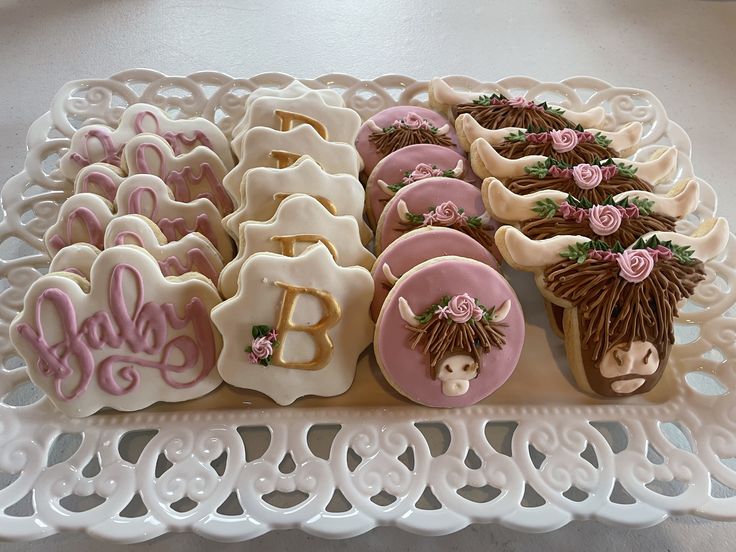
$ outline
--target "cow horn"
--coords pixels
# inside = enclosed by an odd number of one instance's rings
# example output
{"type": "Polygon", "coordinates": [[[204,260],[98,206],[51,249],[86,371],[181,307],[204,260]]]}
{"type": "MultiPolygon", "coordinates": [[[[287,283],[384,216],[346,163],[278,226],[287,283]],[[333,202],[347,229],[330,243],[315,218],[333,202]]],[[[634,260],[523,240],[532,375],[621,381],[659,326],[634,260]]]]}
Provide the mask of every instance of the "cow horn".
{"type": "Polygon", "coordinates": [[[385,263],[382,267],[382,271],[387,280],[388,283],[392,286],[398,281],[398,277],[395,276],[392,272],[388,263],[385,263]]]}
{"type": "Polygon", "coordinates": [[[643,124],[637,121],[632,121],[616,131],[606,131],[595,129],[586,129],[591,133],[596,134],[600,133],[604,137],[611,141],[609,147],[618,152],[622,156],[627,156],[633,153],[638,147],[643,130],[643,124]]]}
{"type": "Polygon", "coordinates": [[[682,218],[696,209],[699,201],[699,186],[696,180],[692,179],[686,181],[682,181],[676,185],[665,195],[661,195],[649,192],[632,190],[618,194],[613,199],[619,201],[625,198],[632,199],[636,198],[653,201],[652,211],[659,214],[672,217],[678,219],[682,218]]]}
{"type": "Polygon", "coordinates": [[[433,78],[429,85],[429,102],[431,106],[440,111],[445,111],[449,107],[464,103],[469,103],[478,98],[484,92],[463,92],[455,90],[441,78],[433,78]]]}
{"type": "Polygon", "coordinates": [[[492,320],[495,322],[499,322],[504,320],[508,315],[510,311],[511,307],[511,301],[507,299],[499,308],[494,310],[493,316],[492,320]]]}
{"type": "Polygon", "coordinates": [[[529,238],[516,228],[506,225],[498,229],[495,233],[495,241],[501,253],[508,264],[517,269],[528,270],[554,264],[564,259],[560,254],[570,246],[591,241],[587,237],[571,235],[561,235],[542,240],[533,240],[529,238]]]}
{"type": "Polygon", "coordinates": [[[603,107],[599,106],[591,108],[585,111],[576,111],[563,107],[550,104],[549,109],[560,109],[564,111],[562,116],[573,123],[587,129],[590,128],[596,128],[602,126],[605,120],[605,111],[603,107]]]}
{"type": "Polygon", "coordinates": [[[401,317],[407,324],[414,327],[418,327],[420,324],[410,306],[406,300],[402,297],[399,297],[398,302],[398,306],[401,317]]]}
{"type": "Polygon", "coordinates": [[[728,222],[723,217],[717,218],[710,218],[706,220],[697,228],[693,234],[689,236],[675,232],[653,232],[645,235],[642,239],[646,239],[654,235],[661,241],[670,241],[677,245],[692,248],[694,257],[703,261],[706,261],[716,256],[725,248],[730,236],[728,222]]]}
{"type": "Polygon", "coordinates": [[[459,159],[455,167],[452,171],[452,173],[455,178],[459,178],[464,174],[465,168],[464,160],[463,159],[459,159]]]}
{"type": "Polygon", "coordinates": [[[539,155],[535,155],[525,156],[518,159],[509,159],[501,155],[494,149],[492,145],[482,138],[479,138],[471,144],[470,152],[471,166],[474,172],[481,178],[487,178],[492,176],[498,178],[508,178],[525,175],[525,167],[545,162],[547,157],[539,155]]]}
{"type": "Polygon", "coordinates": [[[386,195],[391,196],[395,195],[395,192],[389,188],[389,186],[384,180],[378,179],[377,184],[379,187],[386,195]]]}
{"type": "Polygon", "coordinates": [[[469,114],[461,114],[456,119],[455,124],[456,132],[464,149],[468,151],[475,140],[481,138],[493,145],[500,145],[510,133],[518,131],[525,132],[524,128],[511,127],[499,129],[487,129],[481,125],[469,114]]]}
{"type": "Polygon", "coordinates": [[[450,129],[450,128],[449,124],[446,124],[441,127],[438,128],[435,132],[436,135],[443,135],[447,134],[450,129]]]}
{"type": "Polygon", "coordinates": [[[399,218],[402,222],[411,223],[410,213],[406,204],[404,200],[400,199],[397,205],[397,211],[399,218]]]}
{"type": "Polygon", "coordinates": [[[504,186],[498,179],[490,177],[484,180],[482,188],[483,201],[487,210],[493,218],[505,223],[514,223],[538,217],[534,209],[539,201],[549,199],[559,204],[567,198],[567,194],[554,190],[544,190],[523,196],[514,193],[504,186]]]}
{"type": "Polygon", "coordinates": [[[675,171],[677,164],[677,150],[675,146],[667,148],[663,148],[655,152],[649,160],[642,162],[631,161],[624,159],[614,159],[614,162],[619,163],[630,164],[637,169],[636,176],[654,186],[668,177],[675,171]]]}
{"type": "Polygon", "coordinates": [[[368,127],[372,132],[383,133],[383,128],[376,124],[372,119],[367,119],[366,123],[368,127]]]}

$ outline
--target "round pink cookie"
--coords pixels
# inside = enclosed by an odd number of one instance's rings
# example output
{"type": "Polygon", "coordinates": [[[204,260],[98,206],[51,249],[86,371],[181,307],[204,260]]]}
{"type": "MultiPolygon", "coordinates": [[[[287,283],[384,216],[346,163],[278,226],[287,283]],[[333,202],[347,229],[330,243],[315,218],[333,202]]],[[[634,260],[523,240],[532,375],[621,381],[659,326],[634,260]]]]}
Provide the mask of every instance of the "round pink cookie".
{"type": "Polygon", "coordinates": [[[369,222],[374,227],[386,203],[394,195],[386,192],[381,182],[387,185],[401,185],[408,181],[413,182],[432,176],[441,176],[454,170],[461,164],[461,171],[459,175],[455,177],[480,187],[481,181],[474,173],[467,158],[452,149],[434,144],[414,144],[396,151],[383,158],[372,171],[366,185],[366,205],[369,222]]]}
{"type": "Polygon", "coordinates": [[[414,106],[397,106],[380,111],[363,124],[358,133],[355,144],[358,151],[364,162],[364,173],[369,176],[379,161],[387,155],[380,152],[369,139],[374,130],[369,122],[371,121],[381,128],[387,128],[391,126],[397,121],[406,120],[407,115],[414,114],[425,120],[437,129],[450,125],[446,135],[452,143],[452,149],[463,155],[464,153],[458,142],[457,136],[454,128],[445,117],[430,109],[414,106]]]}
{"type": "Polygon", "coordinates": [[[500,224],[487,216],[482,199],[480,190],[471,184],[457,179],[442,177],[432,177],[412,183],[400,189],[386,205],[376,226],[376,252],[379,253],[400,236],[410,230],[423,226],[449,226],[469,235],[479,241],[498,258],[500,257],[493,241],[493,234],[500,224]],[[440,206],[460,210],[466,222],[450,222],[445,215],[433,221],[432,210],[440,206]],[[410,221],[402,217],[401,208],[404,204],[415,221],[410,221]]]}
{"type": "MultiPolygon", "coordinates": [[[[414,401],[427,406],[447,408],[469,406],[485,398],[501,386],[513,372],[520,356],[525,334],[524,318],[518,299],[508,282],[492,267],[474,260],[456,257],[428,260],[406,273],[390,292],[380,312],[374,335],[374,351],[384,376],[397,391],[414,401]],[[505,343],[499,348],[494,347],[480,353],[475,378],[472,370],[464,376],[468,384],[467,389],[461,394],[446,393],[442,379],[448,377],[448,372],[441,368],[451,360],[442,360],[438,365],[437,379],[431,377],[429,356],[423,352],[424,340],[412,350],[411,344],[415,334],[409,329],[400,309],[400,298],[404,299],[413,313],[418,315],[442,301],[443,296],[455,297],[466,294],[489,310],[493,308],[500,313],[506,300],[510,302],[510,308],[497,327],[504,337],[505,343]]],[[[463,361],[460,357],[460,369],[456,363],[452,378],[463,379],[463,361]]],[[[449,326],[455,322],[439,320],[449,326]]],[[[457,355],[463,352],[455,350],[452,354],[457,355]]]]}
{"type": "Polygon", "coordinates": [[[374,321],[378,318],[381,307],[393,284],[389,280],[384,267],[388,267],[392,275],[399,278],[410,269],[427,260],[450,255],[474,259],[488,265],[497,270],[499,266],[498,262],[489,251],[472,238],[456,230],[448,228],[428,226],[411,231],[400,237],[386,248],[373,265],[372,274],[374,282],[374,297],[371,306],[371,315],[374,321]]]}

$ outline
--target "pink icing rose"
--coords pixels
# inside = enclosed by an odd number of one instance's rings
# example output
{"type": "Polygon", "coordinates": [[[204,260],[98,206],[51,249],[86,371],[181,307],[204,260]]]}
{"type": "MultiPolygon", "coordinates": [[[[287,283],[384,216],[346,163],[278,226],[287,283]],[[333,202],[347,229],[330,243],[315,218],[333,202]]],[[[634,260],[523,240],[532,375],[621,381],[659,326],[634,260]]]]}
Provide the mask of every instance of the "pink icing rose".
{"type": "Polygon", "coordinates": [[[435,222],[441,225],[448,226],[464,218],[461,215],[457,206],[452,201],[448,201],[441,204],[437,205],[434,211],[435,222]]]}
{"type": "Polygon", "coordinates": [[[559,207],[559,212],[562,217],[566,220],[573,220],[577,223],[580,223],[587,218],[588,214],[585,209],[578,208],[571,205],[565,201],[559,207]]]}
{"type": "Polygon", "coordinates": [[[517,108],[522,108],[527,107],[527,100],[520,96],[519,97],[515,97],[510,99],[507,101],[507,105],[517,108]]]}
{"type": "Polygon", "coordinates": [[[634,204],[629,204],[628,206],[622,209],[622,214],[624,218],[639,218],[640,212],[638,206],[634,204]]]}
{"type": "Polygon", "coordinates": [[[271,340],[268,339],[268,336],[262,336],[253,340],[251,347],[251,355],[252,355],[259,360],[267,358],[273,354],[273,348],[271,340]]]}
{"type": "Polygon", "coordinates": [[[649,276],[655,264],[655,259],[651,252],[646,249],[628,249],[615,257],[620,269],[619,275],[629,282],[636,283],[641,282],[649,276]]]}
{"type": "Polygon", "coordinates": [[[590,227],[598,236],[606,236],[612,234],[618,230],[622,221],[622,214],[620,209],[612,205],[595,205],[589,209],[588,214],[590,227]]]}
{"type": "Polygon", "coordinates": [[[581,142],[594,142],[595,140],[595,135],[588,131],[585,131],[578,133],[578,141],[581,142]]]}
{"type": "Polygon", "coordinates": [[[457,323],[466,323],[472,319],[477,321],[481,319],[483,315],[483,310],[478,306],[473,298],[466,293],[452,297],[447,306],[449,310],[450,319],[457,323]]]}
{"type": "Polygon", "coordinates": [[[602,177],[602,171],[600,166],[587,164],[580,164],[573,167],[572,172],[573,178],[578,187],[586,190],[595,188],[601,183],[602,177]]]}
{"type": "Polygon", "coordinates": [[[407,128],[412,130],[416,130],[422,128],[426,124],[423,118],[414,112],[408,112],[403,119],[403,126],[407,128]]]}
{"type": "Polygon", "coordinates": [[[410,173],[410,180],[415,181],[435,176],[437,176],[442,173],[430,165],[425,163],[421,163],[410,173]]]}
{"type": "Polygon", "coordinates": [[[574,149],[577,145],[579,141],[577,131],[567,128],[566,129],[551,131],[549,133],[555,151],[562,153],[568,152],[574,149]]]}

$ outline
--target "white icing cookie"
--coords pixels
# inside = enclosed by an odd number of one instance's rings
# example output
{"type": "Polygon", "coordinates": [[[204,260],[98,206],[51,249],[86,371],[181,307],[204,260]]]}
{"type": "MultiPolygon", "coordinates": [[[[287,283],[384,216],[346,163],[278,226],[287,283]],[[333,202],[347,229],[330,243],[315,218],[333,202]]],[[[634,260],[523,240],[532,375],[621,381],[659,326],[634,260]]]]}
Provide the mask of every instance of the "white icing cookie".
{"type": "Polygon", "coordinates": [[[257,390],[271,397],[280,405],[286,405],[305,395],[334,396],[345,392],[353,382],[358,356],[371,342],[373,327],[368,311],[373,292],[372,279],[367,270],[359,267],[341,268],[334,261],[327,247],[320,243],[313,246],[300,256],[291,258],[267,253],[255,255],[245,263],[239,277],[239,292],[212,310],[212,319],[223,334],[224,343],[218,366],[223,379],[234,386],[257,390]]]}
{"type": "Polygon", "coordinates": [[[62,248],[51,260],[48,273],[61,272],[67,272],[89,280],[91,267],[100,252],[99,249],[87,243],[75,243],[62,248]]]}
{"type": "Polygon", "coordinates": [[[132,246],[120,246],[101,252],[92,265],[90,281],[69,274],[55,273],[42,276],[32,284],[24,299],[23,309],[10,324],[10,336],[12,343],[27,363],[30,378],[65,415],[78,417],[87,416],[106,406],[123,411],[138,410],[159,401],[176,402],[195,398],[210,392],[222,382],[215,367],[222,343],[221,336],[210,320],[209,312],[220,302],[219,294],[208,280],[197,277],[164,278],[154,258],[142,249],[132,246]]]}
{"type": "Polygon", "coordinates": [[[174,200],[169,189],[161,179],[155,176],[142,174],[129,177],[119,187],[115,202],[118,215],[133,214],[143,215],[153,221],[159,228],[168,241],[175,241],[192,232],[198,232],[210,241],[219,252],[225,262],[229,262],[235,254],[234,244],[222,224],[219,211],[209,200],[202,198],[185,203],[174,200]]]}
{"type": "MultiPolygon", "coordinates": [[[[241,123],[239,134],[233,138],[233,146],[242,146],[244,134],[250,129],[261,126],[282,131],[287,131],[300,124],[310,124],[326,141],[353,144],[362,123],[360,116],[353,110],[348,108],[331,106],[326,103],[319,92],[311,91],[301,96],[293,98],[288,98],[268,96],[260,97],[251,103],[246,114],[241,123]]],[[[243,157],[243,150],[239,149],[239,157],[243,157]]]]}
{"type": "Polygon", "coordinates": [[[285,169],[277,169],[262,167],[252,169],[247,172],[240,186],[239,208],[233,213],[225,217],[223,222],[232,236],[237,237],[239,224],[248,220],[265,221],[272,217],[280,203],[291,194],[300,193],[311,195],[336,215],[349,215],[354,217],[358,223],[362,243],[367,244],[372,238],[373,234],[362,216],[365,199],[364,189],[357,179],[349,175],[334,175],[326,173],[310,156],[302,156],[292,165],[285,169]]]}
{"type": "Polygon", "coordinates": [[[188,202],[197,198],[208,198],[218,209],[223,216],[234,211],[234,202],[221,183],[228,171],[226,167],[213,151],[204,147],[198,147],[187,153],[176,155],[170,145],[161,137],[151,134],[141,134],[132,138],[124,147],[123,164],[129,175],[142,174],[150,174],[158,176],[167,184],[177,201],[188,202]]]}
{"type": "Polygon", "coordinates": [[[238,197],[241,182],[248,169],[258,167],[286,168],[303,155],[309,155],[329,174],[349,174],[356,178],[362,168],[362,161],[354,147],[348,144],[328,142],[321,137],[314,128],[308,125],[300,125],[286,132],[261,127],[253,128],[246,133],[243,142],[244,155],[236,167],[224,178],[224,186],[233,197],[238,197]]]}
{"type": "Polygon", "coordinates": [[[47,249],[52,257],[63,248],[74,243],[89,243],[101,250],[104,246],[104,231],[113,216],[112,206],[110,202],[98,195],[91,193],[83,193],[72,196],[61,204],[57,220],[44,234],[44,241],[47,249]]]}
{"type": "Polygon", "coordinates": [[[237,291],[238,276],[245,261],[252,255],[262,252],[268,252],[291,256],[297,256],[314,243],[321,242],[328,248],[338,265],[372,267],[375,257],[361,243],[357,223],[352,216],[333,216],[319,201],[307,195],[294,194],[283,201],[272,218],[266,222],[249,221],[240,224],[238,253],[235,259],[224,268],[221,274],[219,286],[224,297],[232,297],[237,291]]]}
{"type": "Polygon", "coordinates": [[[178,276],[191,272],[200,273],[216,284],[224,264],[222,258],[211,242],[198,232],[188,234],[175,241],[169,242],[154,222],[140,215],[122,215],[112,219],[107,227],[104,238],[105,249],[121,245],[134,245],[144,248],[156,259],[164,276],[178,276]]]}
{"type": "Polygon", "coordinates": [[[71,140],[69,150],[60,160],[61,171],[68,178],[74,180],[80,169],[93,163],[103,162],[120,167],[123,146],[135,136],[142,133],[151,133],[163,137],[172,147],[177,155],[188,152],[200,145],[207,147],[215,152],[229,170],[234,163],[228,139],[215,124],[201,117],[183,120],[175,120],[168,117],[165,112],[154,106],[146,104],[134,104],[124,111],[116,129],[103,125],[87,125],[76,131],[71,140]]]}
{"type": "Polygon", "coordinates": [[[106,199],[111,202],[114,201],[115,195],[118,187],[125,177],[125,173],[118,167],[104,163],[95,163],[82,168],[78,173],[74,183],[74,194],[87,193],[94,193],[106,199]]]}

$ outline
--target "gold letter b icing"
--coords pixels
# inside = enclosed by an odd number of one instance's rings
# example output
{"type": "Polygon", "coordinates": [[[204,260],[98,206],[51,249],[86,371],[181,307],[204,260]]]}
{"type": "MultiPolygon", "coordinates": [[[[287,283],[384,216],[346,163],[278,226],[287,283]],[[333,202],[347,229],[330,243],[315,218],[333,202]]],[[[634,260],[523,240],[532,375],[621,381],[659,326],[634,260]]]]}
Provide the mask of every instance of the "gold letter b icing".
{"type": "Polygon", "coordinates": [[[341,315],[339,304],[329,292],[322,290],[300,286],[295,286],[282,282],[275,282],[276,285],[284,289],[279,315],[276,327],[281,345],[274,350],[271,364],[287,368],[307,370],[318,370],[326,366],[330,361],[334,346],[331,339],[327,334],[327,330],[339,322],[341,315]],[[313,360],[305,362],[288,362],[283,359],[283,345],[285,336],[289,332],[299,332],[309,334],[314,341],[316,350],[313,360]],[[300,294],[308,294],[318,299],[322,306],[324,314],[317,323],[309,325],[298,325],[291,321],[297,299],[300,294]]]}

